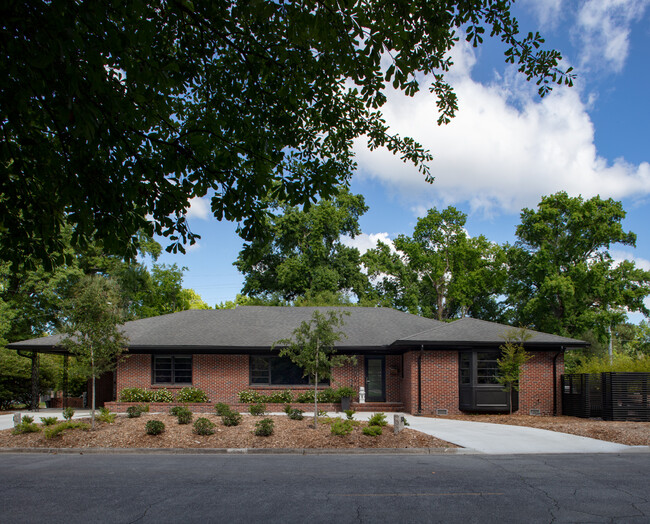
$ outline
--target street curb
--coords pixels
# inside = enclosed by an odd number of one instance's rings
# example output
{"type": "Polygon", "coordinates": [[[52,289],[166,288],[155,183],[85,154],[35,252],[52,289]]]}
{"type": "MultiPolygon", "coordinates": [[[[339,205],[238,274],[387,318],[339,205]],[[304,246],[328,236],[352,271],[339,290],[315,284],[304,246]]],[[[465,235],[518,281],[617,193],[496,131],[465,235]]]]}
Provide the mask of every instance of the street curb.
{"type": "Polygon", "coordinates": [[[109,455],[118,454],[167,454],[172,455],[176,454],[255,455],[331,455],[336,454],[359,455],[445,455],[468,454],[483,454],[477,451],[463,448],[325,448],[321,449],[315,448],[26,448],[0,448],[0,454],[105,454],[109,455]]]}

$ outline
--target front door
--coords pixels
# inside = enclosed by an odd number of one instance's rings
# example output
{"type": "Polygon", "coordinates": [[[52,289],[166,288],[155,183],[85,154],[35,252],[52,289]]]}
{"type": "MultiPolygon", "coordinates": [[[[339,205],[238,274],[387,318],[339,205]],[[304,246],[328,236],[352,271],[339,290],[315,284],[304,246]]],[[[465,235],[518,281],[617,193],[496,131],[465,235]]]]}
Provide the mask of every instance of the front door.
{"type": "Polygon", "coordinates": [[[365,358],[366,388],[366,402],[385,402],[385,356],[371,356],[365,358]]]}

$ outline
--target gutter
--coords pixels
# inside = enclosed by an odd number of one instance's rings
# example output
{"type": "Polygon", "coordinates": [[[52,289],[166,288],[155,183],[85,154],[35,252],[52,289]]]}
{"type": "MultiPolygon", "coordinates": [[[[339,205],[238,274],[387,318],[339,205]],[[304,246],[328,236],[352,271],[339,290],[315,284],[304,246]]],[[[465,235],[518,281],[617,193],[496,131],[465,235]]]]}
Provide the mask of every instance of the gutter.
{"type": "Polygon", "coordinates": [[[560,355],[564,353],[564,346],[561,351],[556,354],[553,359],[553,416],[557,416],[557,359],[560,355]]]}
{"type": "Polygon", "coordinates": [[[418,355],[418,415],[422,415],[422,363],[423,345],[420,346],[420,351],[418,355]]]}

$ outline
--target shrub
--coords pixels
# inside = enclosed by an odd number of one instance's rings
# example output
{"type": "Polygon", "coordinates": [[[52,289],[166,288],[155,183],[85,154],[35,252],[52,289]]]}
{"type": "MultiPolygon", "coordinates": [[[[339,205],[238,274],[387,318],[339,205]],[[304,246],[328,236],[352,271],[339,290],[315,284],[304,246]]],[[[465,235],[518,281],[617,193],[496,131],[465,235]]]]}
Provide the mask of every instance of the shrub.
{"type": "Polygon", "coordinates": [[[218,403],[215,406],[216,415],[221,416],[230,411],[230,408],[228,404],[222,403],[218,403]]]}
{"type": "Polygon", "coordinates": [[[168,390],[163,388],[151,391],[145,390],[146,396],[149,399],[145,402],[150,402],[169,403],[174,402],[174,398],[173,393],[168,390]]]}
{"type": "Polygon", "coordinates": [[[368,422],[368,426],[386,426],[387,422],[386,417],[384,413],[376,413],[372,416],[371,416],[368,422]]]}
{"type": "Polygon", "coordinates": [[[141,416],[142,412],[141,406],[129,406],[127,409],[127,417],[130,418],[137,418],[141,416]]]}
{"type": "Polygon", "coordinates": [[[41,417],[40,419],[44,427],[45,426],[49,426],[53,425],[57,423],[57,417],[41,417]]]}
{"type": "Polygon", "coordinates": [[[213,422],[208,419],[204,417],[199,417],[195,422],[193,426],[193,430],[195,434],[201,435],[205,435],[205,436],[214,434],[214,427],[216,426],[213,422]]]}
{"type": "Polygon", "coordinates": [[[198,388],[190,387],[183,387],[178,393],[176,399],[177,402],[190,403],[204,403],[208,402],[208,398],[206,393],[202,390],[198,388]]]}
{"type": "Polygon", "coordinates": [[[125,388],[120,391],[119,398],[120,402],[150,402],[151,392],[150,392],[142,388],[133,387],[135,388],[125,388]]]}
{"type": "Polygon", "coordinates": [[[304,414],[303,416],[304,411],[296,408],[294,409],[290,409],[287,414],[290,419],[295,420],[303,420],[304,416],[304,414]]]}
{"type": "Polygon", "coordinates": [[[174,416],[178,416],[178,413],[185,409],[188,409],[184,406],[174,406],[170,408],[169,413],[170,415],[174,416]]]}
{"type": "Polygon", "coordinates": [[[353,420],[354,416],[354,415],[356,412],[357,411],[351,409],[349,410],[345,410],[344,412],[346,416],[347,420],[353,420]]]}
{"type": "Polygon", "coordinates": [[[178,423],[184,425],[184,424],[188,424],[192,421],[193,415],[193,413],[187,408],[183,408],[180,410],[178,410],[176,415],[177,417],[178,423]]]}
{"type": "Polygon", "coordinates": [[[242,420],[242,415],[238,412],[233,410],[229,410],[226,414],[222,415],[222,421],[225,426],[236,426],[240,424],[242,420]]]}
{"type": "Polygon", "coordinates": [[[161,434],[164,430],[165,426],[163,422],[158,420],[148,420],[145,427],[147,435],[157,435],[161,434]]]}
{"type": "Polygon", "coordinates": [[[381,435],[383,431],[382,432],[382,427],[377,425],[371,425],[362,428],[362,432],[363,434],[368,436],[375,437],[381,435]]]}
{"type": "Polygon", "coordinates": [[[290,404],[285,404],[283,410],[285,414],[289,415],[292,410],[292,408],[290,404]]]}
{"type": "Polygon", "coordinates": [[[74,415],[75,411],[72,407],[66,407],[65,409],[64,407],[62,414],[64,418],[66,421],[70,421],[74,415]]]}
{"type": "Polygon", "coordinates": [[[263,401],[263,396],[254,391],[246,390],[238,393],[238,397],[241,403],[258,403],[263,401]]]}
{"type": "Polygon", "coordinates": [[[34,417],[29,415],[23,415],[22,418],[22,422],[28,423],[29,424],[34,423],[34,417]]]}
{"type": "Polygon", "coordinates": [[[22,434],[39,432],[41,431],[41,427],[34,423],[32,417],[24,416],[22,422],[14,427],[12,431],[13,435],[22,434]],[[24,420],[28,418],[32,418],[32,422],[28,422],[27,420],[24,420]]]}
{"type": "Polygon", "coordinates": [[[271,418],[266,418],[259,421],[255,424],[255,428],[254,433],[257,436],[268,436],[272,435],[274,427],[274,422],[271,418]]]}
{"type": "MultiPolygon", "coordinates": [[[[324,403],[328,403],[337,402],[341,400],[337,398],[335,390],[329,388],[318,392],[318,401],[324,403]]],[[[301,403],[314,403],[314,390],[307,390],[297,395],[296,402],[301,403]]]]}
{"type": "Polygon", "coordinates": [[[333,421],[331,425],[331,434],[339,436],[345,436],[350,434],[353,430],[353,424],[348,420],[338,419],[333,421]]]}
{"type": "Polygon", "coordinates": [[[346,397],[353,398],[355,397],[357,393],[355,389],[351,387],[340,387],[334,391],[335,402],[340,402],[342,397],[346,397]]]}
{"type": "Polygon", "coordinates": [[[66,421],[55,425],[51,426],[45,428],[44,433],[45,437],[49,439],[54,438],[60,435],[64,430],[71,429],[80,429],[86,431],[90,429],[90,427],[87,423],[66,421]]]}
{"type": "Polygon", "coordinates": [[[251,415],[257,416],[261,416],[265,414],[266,408],[266,404],[260,403],[256,403],[258,404],[253,404],[249,406],[249,411],[251,415]]]}
{"type": "Polygon", "coordinates": [[[109,409],[105,407],[101,407],[103,408],[100,408],[100,413],[98,417],[99,421],[108,423],[112,423],[115,421],[116,415],[115,413],[110,413],[109,409]]]}

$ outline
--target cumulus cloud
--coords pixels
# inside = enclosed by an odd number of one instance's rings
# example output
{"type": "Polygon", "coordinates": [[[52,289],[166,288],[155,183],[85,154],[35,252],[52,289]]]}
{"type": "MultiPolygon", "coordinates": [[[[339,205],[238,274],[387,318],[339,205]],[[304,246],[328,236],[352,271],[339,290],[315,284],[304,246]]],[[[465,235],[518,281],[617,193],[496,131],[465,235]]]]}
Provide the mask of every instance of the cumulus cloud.
{"type": "Polygon", "coordinates": [[[582,43],[581,63],[583,67],[600,68],[605,68],[620,72],[623,67],[628,54],[631,25],[642,18],[646,9],[650,4],[650,0],[588,0],[583,3],[578,12],[574,36],[582,43]]]}
{"type": "Polygon", "coordinates": [[[635,263],[638,268],[648,271],[650,271],[650,261],[646,259],[637,256],[633,253],[629,251],[618,249],[610,250],[610,254],[612,257],[615,265],[619,265],[622,261],[627,260],[635,263]]]}
{"type": "Polygon", "coordinates": [[[364,233],[357,235],[353,238],[349,236],[345,235],[341,237],[341,243],[349,247],[354,247],[359,250],[360,254],[364,254],[368,250],[373,249],[377,246],[377,242],[380,241],[388,245],[391,251],[395,251],[394,245],[387,232],[380,232],[382,233],[368,234],[364,233]]]}
{"type": "Polygon", "coordinates": [[[618,199],[629,197],[642,197],[650,193],[650,165],[647,161],[635,166],[621,159],[610,162],[598,155],[594,142],[594,127],[577,88],[557,88],[541,101],[536,95],[535,87],[518,79],[511,72],[489,84],[476,83],[470,76],[476,59],[472,49],[465,45],[459,45],[454,54],[455,70],[450,78],[458,96],[459,112],[448,126],[436,126],[437,113],[434,99],[426,89],[411,99],[394,92],[389,93],[389,101],[383,110],[387,121],[395,132],[415,138],[433,153],[434,159],[430,164],[436,182],[428,185],[416,168],[383,150],[369,151],[361,139],[355,145],[359,167],[359,176],[379,180],[400,196],[404,205],[412,208],[466,204],[472,212],[487,215],[518,212],[521,208],[535,206],[541,196],[562,190],[588,198],[597,194],[618,199]]]}
{"type": "Polygon", "coordinates": [[[551,27],[555,27],[557,23],[558,23],[562,13],[562,0],[524,0],[524,4],[536,15],[542,28],[551,27]]]}
{"type": "Polygon", "coordinates": [[[190,207],[186,213],[186,217],[192,219],[197,218],[195,219],[206,220],[210,219],[212,215],[209,201],[205,198],[196,197],[190,200],[190,207]]]}

